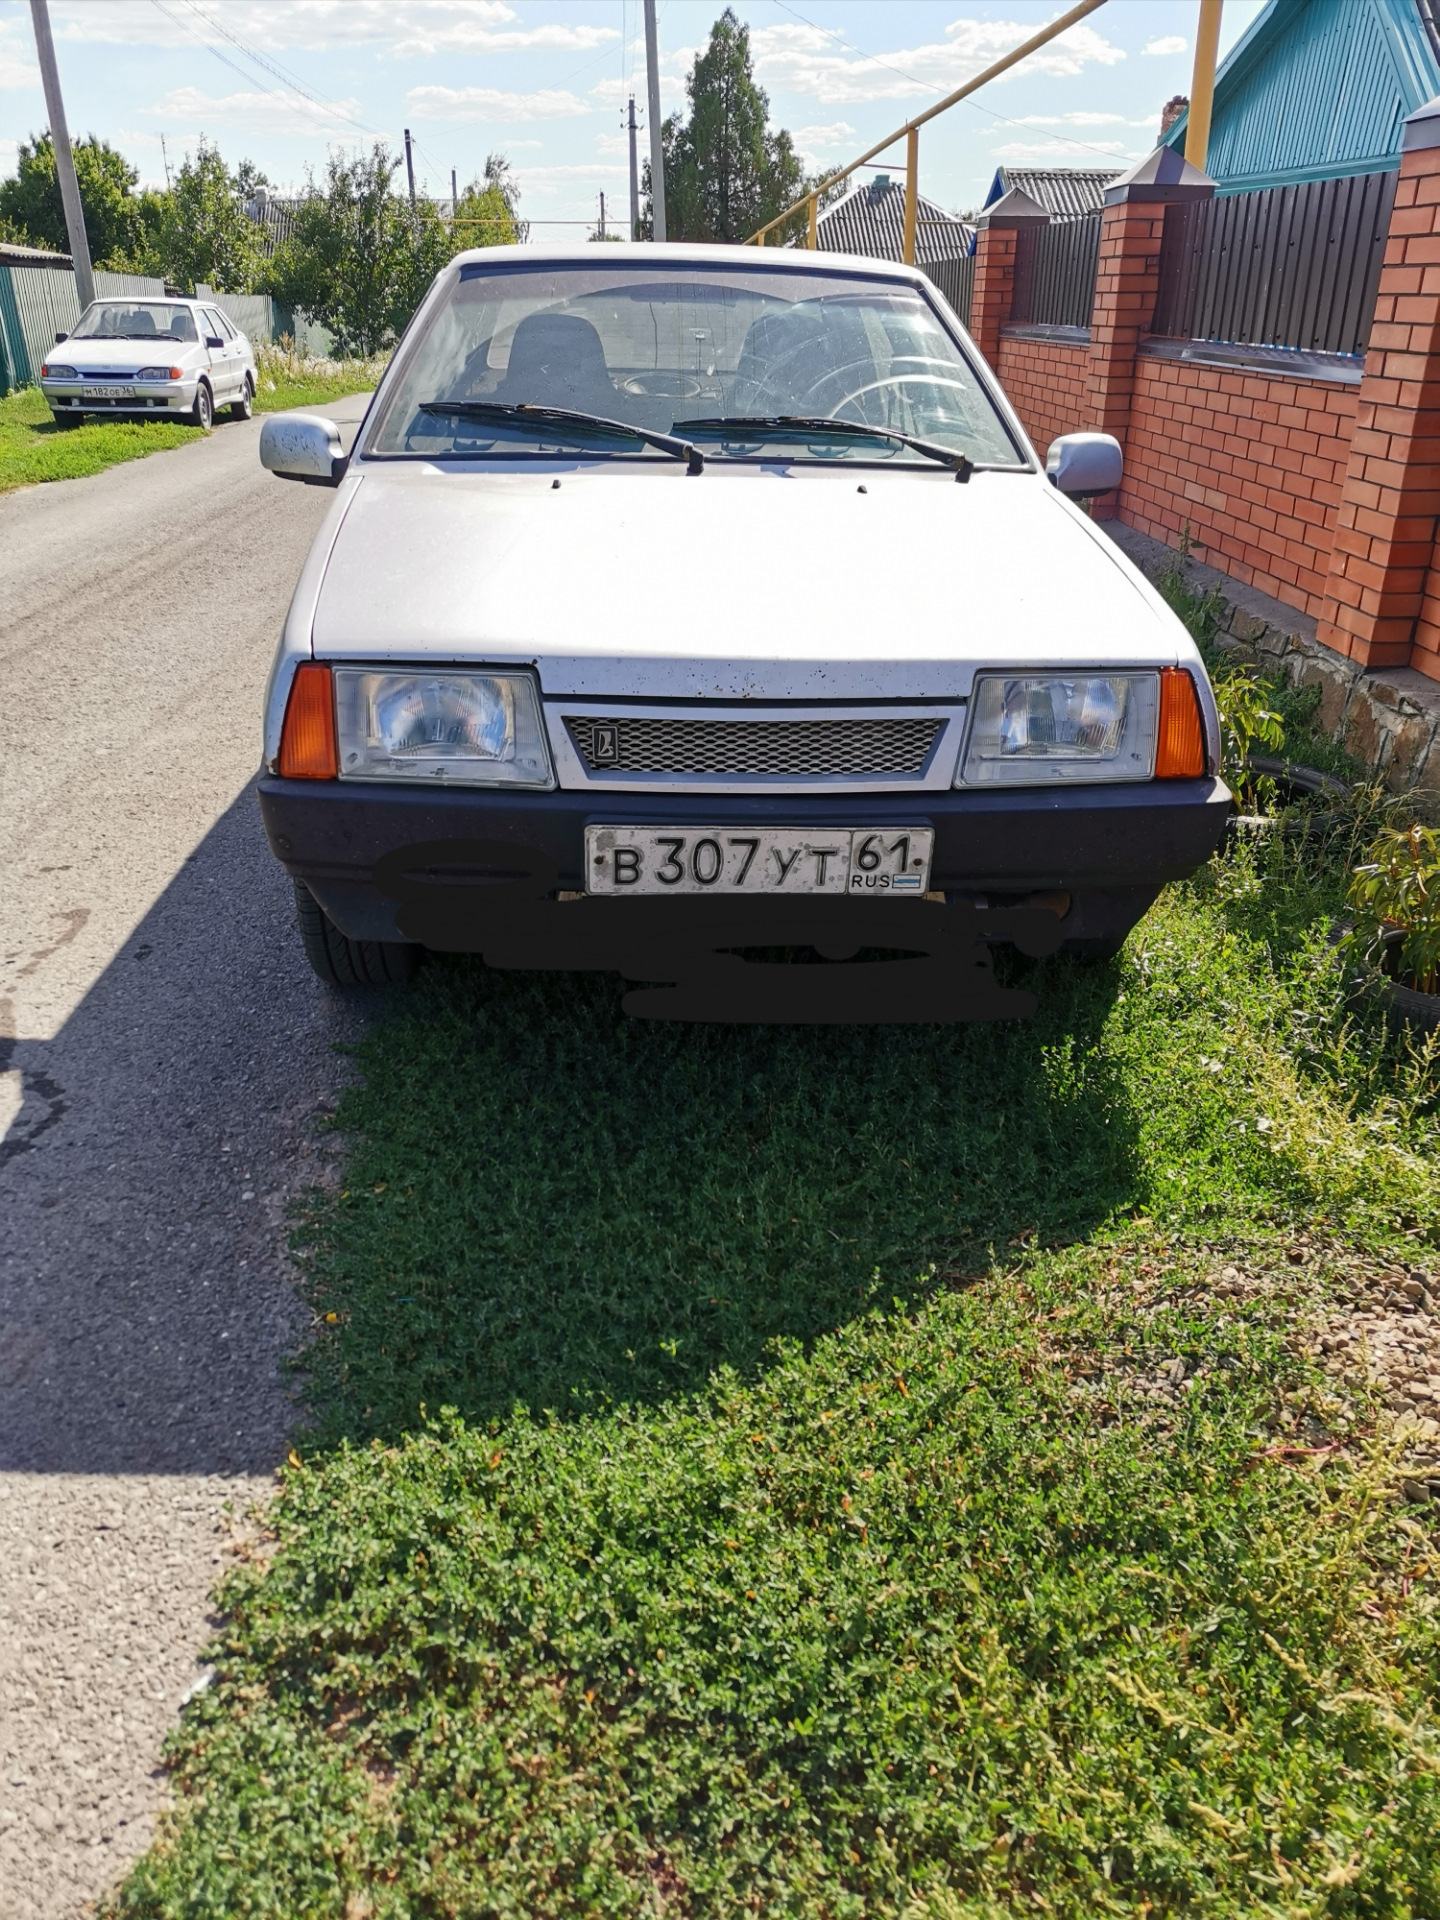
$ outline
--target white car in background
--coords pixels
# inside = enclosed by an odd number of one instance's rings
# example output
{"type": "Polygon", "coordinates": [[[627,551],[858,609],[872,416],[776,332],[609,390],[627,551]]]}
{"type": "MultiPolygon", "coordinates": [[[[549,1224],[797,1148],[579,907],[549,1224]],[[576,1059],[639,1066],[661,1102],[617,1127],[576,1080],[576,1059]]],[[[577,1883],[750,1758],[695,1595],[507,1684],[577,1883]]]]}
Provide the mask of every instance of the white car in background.
{"type": "Polygon", "coordinates": [[[177,297],[125,296],[98,300],[87,307],[72,333],[56,333],[56,349],[41,368],[40,385],[57,424],[76,424],[88,414],[180,418],[208,430],[217,409],[228,406],[236,419],[250,418],[258,382],[251,343],[215,304],[177,297]]]}

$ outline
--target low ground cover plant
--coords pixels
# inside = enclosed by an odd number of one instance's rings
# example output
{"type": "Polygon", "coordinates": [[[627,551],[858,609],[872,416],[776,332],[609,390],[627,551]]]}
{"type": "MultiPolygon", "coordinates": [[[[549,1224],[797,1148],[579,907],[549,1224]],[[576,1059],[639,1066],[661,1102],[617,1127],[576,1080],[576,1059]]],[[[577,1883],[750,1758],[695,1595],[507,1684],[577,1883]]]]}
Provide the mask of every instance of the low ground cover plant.
{"type": "Polygon", "coordinates": [[[313,1417],[273,1511],[274,1547],[229,1582],[212,1683],[174,1736],[176,1813],[117,1901],[117,1915],[768,1915],[963,1920],[1018,1914],[1426,1916],[1440,1911],[1440,1742],[1433,1720],[1440,1545],[1421,1467],[1401,1503],[1398,1449],[1440,1429],[1411,1413],[1405,1441],[1370,1376],[1332,1377],[1300,1338],[1356,1263],[1429,1270],[1439,1234],[1433,1057],[1351,994],[1330,934],[1360,842],[1239,844],[1190,885],[1170,890],[1113,965],[1023,964],[1042,1006],[1031,1022],[966,1029],[709,1029],[625,1020],[616,981],[434,964],[368,1040],[338,1119],[351,1147],[343,1186],[315,1197],[300,1230],[316,1330],[304,1359],[313,1417]]]}
{"type": "Polygon", "coordinates": [[[273,345],[256,345],[255,352],[258,380],[256,411],[267,412],[299,408],[375,388],[388,360],[388,353],[366,358],[325,358],[299,349],[288,335],[273,345]]]}
{"type": "Polygon", "coordinates": [[[94,420],[74,429],[56,426],[39,388],[25,388],[0,400],[0,493],[30,484],[92,475],[113,465],[175,447],[202,436],[200,428],[167,421],[94,420]]]}
{"type": "Polygon", "coordinates": [[[1417,824],[1386,829],[1366,851],[1365,859],[1355,868],[1348,899],[1354,918],[1350,939],[1370,964],[1394,973],[1406,984],[1425,994],[1440,993],[1440,831],[1417,824]]]}

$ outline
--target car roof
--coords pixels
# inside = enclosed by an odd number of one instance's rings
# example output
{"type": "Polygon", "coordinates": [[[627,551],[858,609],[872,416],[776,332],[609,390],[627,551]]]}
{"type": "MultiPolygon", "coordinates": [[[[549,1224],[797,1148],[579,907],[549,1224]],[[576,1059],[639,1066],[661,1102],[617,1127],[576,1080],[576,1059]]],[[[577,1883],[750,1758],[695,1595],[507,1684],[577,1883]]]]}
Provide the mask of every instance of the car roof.
{"type": "Polygon", "coordinates": [[[620,265],[648,265],[723,267],[740,272],[777,269],[832,277],[838,273],[859,274],[926,289],[934,285],[918,268],[869,256],[794,248],[743,248],[735,246],[684,242],[666,243],[621,241],[601,244],[593,242],[548,245],[519,245],[471,249],[452,257],[449,267],[480,265],[597,268],[620,265]]]}

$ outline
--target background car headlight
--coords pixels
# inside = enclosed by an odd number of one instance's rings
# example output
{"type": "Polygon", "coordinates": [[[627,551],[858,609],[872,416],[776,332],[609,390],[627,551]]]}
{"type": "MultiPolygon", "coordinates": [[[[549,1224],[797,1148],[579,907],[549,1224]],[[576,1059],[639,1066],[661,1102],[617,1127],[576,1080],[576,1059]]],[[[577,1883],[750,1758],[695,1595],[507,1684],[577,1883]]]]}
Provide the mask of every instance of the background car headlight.
{"type": "Polygon", "coordinates": [[[183,377],[182,369],[177,366],[154,366],[141,368],[136,376],[137,380],[152,381],[176,381],[183,377]]]}
{"type": "Polygon", "coordinates": [[[1147,779],[1154,771],[1157,729],[1158,674],[1146,672],[1114,675],[981,675],[974,682],[968,740],[956,784],[1043,785],[1062,780],[1076,782],[1147,779]]]}
{"type": "Polygon", "coordinates": [[[334,674],[341,779],[396,779],[478,785],[552,786],[553,780],[535,683],[529,675],[469,671],[445,668],[421,671],[371,670],[337,667],[334,674]]]}
{"type": "Polygon", "coordinates": [[[41,377],[57,380],[72,380],[77,378],[76,368],[69,366],[51,364],[47,363],[41,367],[41,377]]]}

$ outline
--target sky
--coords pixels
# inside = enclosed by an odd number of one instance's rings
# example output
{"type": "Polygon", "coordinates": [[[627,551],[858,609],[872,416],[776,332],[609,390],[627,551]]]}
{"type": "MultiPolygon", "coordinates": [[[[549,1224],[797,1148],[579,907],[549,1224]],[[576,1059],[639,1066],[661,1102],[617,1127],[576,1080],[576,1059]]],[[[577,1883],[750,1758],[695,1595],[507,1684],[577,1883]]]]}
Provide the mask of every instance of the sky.
{"type": "MultiPolygon", "coordinates": [[[[71,136],[95,133],[121,149],[147,184],[159,186],[204,133],[233,163],[250,157],[283,192],[299,192],[333,147],[353,148],[383,136],[397,151],[407,125],[414,141],[417,190],[446,197],[453,167],[463,188],[493,150],[508,155],[535,241],[565,239],[596,220],[601,192],[623,224],[628,199],[625,102],[634,93],[645,153],[645,66],[641,0],[49,0],[71,136]]],[[[1020,67],[931,123],[921,134],[920,190],[953,212],[980,206],[998,165],[1125,165],[1154,147],[1163,102],[1189,92],[1198,0],[1112,0],[1020,67]]],[[[1042,0],[732,0],[750,30],[757,77],[769,96],[772,123],[789,129],[809,168],[836,168],[1026,39],[1065,8],[1042,0]]],[[[27,0],[0,0],[0,179],[14,171],[17,141],[46,126],[27,0]]],[[[723,0],[660,0],[659,29],[663,113],[685,107],[684,81],[723,0]]],[[[1262,0],[1226,0],[1221,56],[1256,16],[1262,0]]]]}

